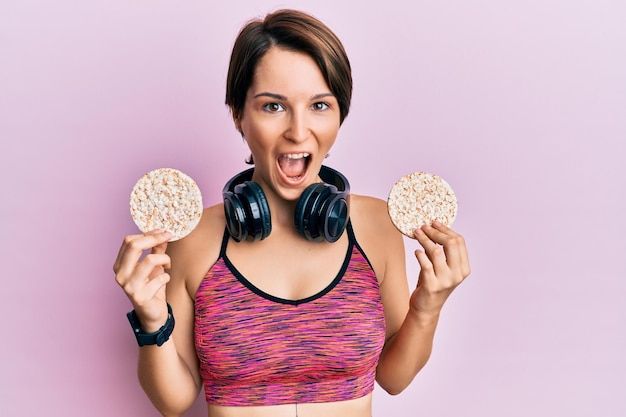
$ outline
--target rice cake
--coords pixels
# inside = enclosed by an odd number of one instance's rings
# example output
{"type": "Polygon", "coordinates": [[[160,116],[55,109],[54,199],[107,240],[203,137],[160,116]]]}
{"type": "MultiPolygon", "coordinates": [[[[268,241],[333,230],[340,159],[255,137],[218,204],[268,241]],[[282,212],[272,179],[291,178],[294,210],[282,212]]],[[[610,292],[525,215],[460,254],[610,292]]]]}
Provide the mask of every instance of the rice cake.
{"type": "Polygon", "coordinates": [[[389,215],[396,228],[407,237],[414,238],[414,230],[426,224],[438,221],[450,227],[456,218],[457,208],[457,199],[450,185],[440,177],[426,172],[416,172],[400,178],[392,188],[387,201],[389,215]]]}
{"type": "Polygon", "coordinates": [[[160,168],[149,172],[139,179],[133,188],[130,197],[130,212],[135,223],[143,233],[157,229],[170,232],[172,236],[171,241],[179,240],[189,234],[198,225],[203,210],[202,195],[195,181],[187,175],[178,170],[170,168],[160,168]]]}

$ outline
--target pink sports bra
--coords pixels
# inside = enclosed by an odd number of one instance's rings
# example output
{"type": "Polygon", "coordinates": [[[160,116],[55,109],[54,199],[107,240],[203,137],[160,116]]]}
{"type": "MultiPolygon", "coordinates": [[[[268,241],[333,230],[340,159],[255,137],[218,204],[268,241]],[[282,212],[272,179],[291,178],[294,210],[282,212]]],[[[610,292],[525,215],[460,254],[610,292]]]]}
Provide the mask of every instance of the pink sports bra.
{"type": "Polygon", "coordinates": [[[385,322],[377,278],[368,260],[356,241],[352,227],[348,222],[349,247],[341,270],[329,286],[314,296],[299,300],[290,300],[278,298],[261,291],[242,276],[225,254],[229,236],[225,233],[218,261],[208,271],[197,292],[195,302],[195,343],[205,390],[206,401],[211,404],[227,406],[253,406],[340,401],[359,398],[372,392],[378,360],[385,341],[385,322]]]}

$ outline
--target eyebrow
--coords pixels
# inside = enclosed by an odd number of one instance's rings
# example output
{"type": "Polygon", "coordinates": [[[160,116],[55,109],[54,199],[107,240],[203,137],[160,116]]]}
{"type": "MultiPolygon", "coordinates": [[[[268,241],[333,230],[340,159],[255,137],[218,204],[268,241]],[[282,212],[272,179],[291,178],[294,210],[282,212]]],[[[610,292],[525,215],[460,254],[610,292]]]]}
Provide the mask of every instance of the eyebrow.
{"type": "MultiPolygon", "coordinates": [[[[252,98],[267,97],[272,98],[278,100],[283,100],[283,101],[287,100],[287,97],[282,95],[268,92],[264,92],[256,94],[252,98]]],[[[315,100],[326,97],[333,97],[335,96],[331,93],[321,93],[319,94],[314,95],[309,99],[314,100],[315,100]]]]}

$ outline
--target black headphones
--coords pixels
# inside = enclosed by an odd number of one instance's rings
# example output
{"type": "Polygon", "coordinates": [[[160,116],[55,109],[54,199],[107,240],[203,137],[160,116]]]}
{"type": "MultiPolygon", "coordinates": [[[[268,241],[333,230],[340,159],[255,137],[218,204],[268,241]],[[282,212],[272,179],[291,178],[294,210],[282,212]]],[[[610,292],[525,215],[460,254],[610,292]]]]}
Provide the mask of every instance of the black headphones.
{"type": "MultiPolygon", "coordinates": [[[[316,183],[309,186],[304,190],[297,203],[294,218],[295,225],[300,234],[308,240],[334,242],[339,239],[346,227],[349,215],[349,183],[344,175],[328,167],[322,166],[319,175],[325,183],[316,183]]],[[[254,167],[238,174],[227,182],[223,190],[225,216],[228,230],[233,239],[239,242],[245,239],[249,241],[261,240],[269,236],[271,229],[271,218],[269,206],[265,195],[261,187],[251,180],[254,167]]]]}

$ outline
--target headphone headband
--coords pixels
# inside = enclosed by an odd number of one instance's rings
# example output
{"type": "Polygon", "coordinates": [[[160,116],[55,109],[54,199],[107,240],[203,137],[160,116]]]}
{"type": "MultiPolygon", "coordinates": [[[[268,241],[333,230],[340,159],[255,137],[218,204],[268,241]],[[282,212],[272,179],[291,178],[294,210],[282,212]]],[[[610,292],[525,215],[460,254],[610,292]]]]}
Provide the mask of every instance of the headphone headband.
{"type": "MultiPolygon", "coordinates": [[[[322,165],[319,174],[320,177],[325,183],[336,186],[338,190],[344,193],[350,193],[350,188],[349,183],[346,177],[338,171],[326,166],[322,165]]],[[[224,186],[222,193],[233,192],[236,185],[243,183],[247,181],[251,181],[254,172],[254,168],[250,168],[241,172],[230,179],[224,186]]]]}
{"type": "Polygon", "coordinates": [[[348,181],[346,177],[338,171],[326,166],[322,165],[319,174],[320,177],[325,183],[336,186],[339,191],[348,195],[350,191],[350,186],[348,181]]]}
{"type": "Polygon", "coordinates": [[[254,170],[254,168],[251,168],[241,172],[230,179],[225,185],[222,192],[223,194],[227,192],[234,192],[234,187],[239,184],[245,183],[247,181],[251,181],[254,170]]]}

